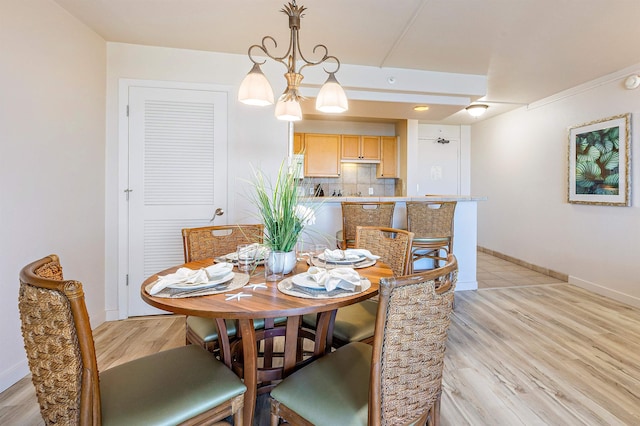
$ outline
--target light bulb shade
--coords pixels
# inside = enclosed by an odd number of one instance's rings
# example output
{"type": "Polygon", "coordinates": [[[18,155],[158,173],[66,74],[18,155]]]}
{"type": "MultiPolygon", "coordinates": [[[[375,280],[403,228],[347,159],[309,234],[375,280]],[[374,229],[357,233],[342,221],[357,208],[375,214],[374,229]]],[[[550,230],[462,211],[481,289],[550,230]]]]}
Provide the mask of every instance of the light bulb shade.
{"type": "Polygon", "coordinates": [[[251,70],[243,80],[240,86],[238,96],[238,100],[243,103],[250,105],[264,106],[274,104],[274,99],[273,90],[270,84],[261,70],[258,64],[255,64],[251,70]]]}
{"type": "Polygon", "coordinates": [[[275,115],[277,119],[285,121],[298,121],[302,119],[302,114],[301,107],[298,101],[294,99],[284,100],[284,96],[283,94],[276,104],[275,111],[275,115]]]}
{"type": "Polygon", "coordinates": [[[488,108],[488,105],[484,104],[474,104],[465,108],[470,115],[474,117],[478,117],[484,114],[488,108]]]}
{"type": "Polygon", "coordinates": [[[329,113],[341,113],[348,110],[348,100],[344,90],[335,78],[334,73],[330,73],[327,80],[320,90],[316,99],[316,109],[322,112],[329,113]]]}

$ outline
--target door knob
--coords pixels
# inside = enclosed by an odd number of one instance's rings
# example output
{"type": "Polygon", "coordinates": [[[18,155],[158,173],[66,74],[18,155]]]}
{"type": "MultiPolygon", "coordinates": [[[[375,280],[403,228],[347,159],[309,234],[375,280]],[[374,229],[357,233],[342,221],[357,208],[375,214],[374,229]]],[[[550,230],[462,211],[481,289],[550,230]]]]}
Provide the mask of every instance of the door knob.
{"type": "Polygon", "coordinates": [[[224,214],[224,210],[221,208],[217,208],[214,213],[213,217],[210,220],[210,222],[214,222],[214,221],[217,216],[221,216],[224,214]]]}

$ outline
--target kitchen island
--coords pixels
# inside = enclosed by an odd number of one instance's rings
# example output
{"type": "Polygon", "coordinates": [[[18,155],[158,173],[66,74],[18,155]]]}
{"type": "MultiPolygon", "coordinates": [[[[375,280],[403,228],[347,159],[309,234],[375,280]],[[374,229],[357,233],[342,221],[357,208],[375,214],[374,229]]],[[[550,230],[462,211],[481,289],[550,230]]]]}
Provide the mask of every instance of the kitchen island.
{"type": "Polygon", "coordinates": [[[338,230],[342,229],[342,217],[341,202],[392,201],[396,203],[393,220],[393,228],[406,229],[407,225],[406,216],[406,201],[457,201],[454,219],[454,228],[453,251],[458,261],[459,266],[458,281],[456,290],[474,290],[478,288],[476,275],[477,261],[477,202],[486,200],[486,197],[446,195],[437,196],[407,197],[400,196],[396,197],[328,197],[306,198],[305,203],[312,205],[316,210],[316,224],[310,227],[304,238],[305,242],[320,243],[326,243],[332,248],[336,247],[335,235],[338,230]]]}

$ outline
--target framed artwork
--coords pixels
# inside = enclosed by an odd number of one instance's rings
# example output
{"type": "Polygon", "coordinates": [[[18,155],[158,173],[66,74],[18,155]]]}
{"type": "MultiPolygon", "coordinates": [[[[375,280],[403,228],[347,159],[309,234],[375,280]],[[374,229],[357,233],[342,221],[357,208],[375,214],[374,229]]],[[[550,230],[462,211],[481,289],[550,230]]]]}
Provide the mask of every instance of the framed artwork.
{"type": "Polygon", "coordinates": [[[568,203],[616,206],[630,206],[630,118],[632,114],[628,113],[572,127],[569,130],[569,158],[568,165],[569,169],[568,198],[568,203]]]}

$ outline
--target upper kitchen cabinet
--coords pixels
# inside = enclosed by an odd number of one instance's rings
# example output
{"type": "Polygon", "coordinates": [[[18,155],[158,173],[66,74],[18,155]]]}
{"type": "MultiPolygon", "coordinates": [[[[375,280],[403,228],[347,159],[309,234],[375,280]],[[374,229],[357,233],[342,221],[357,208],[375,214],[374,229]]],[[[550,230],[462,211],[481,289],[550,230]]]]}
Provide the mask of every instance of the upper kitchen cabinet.
{"type": "Polygon", "coordinates": [[[339,177],[341,168],[340,166],[341,140],[341,136],[336,134],[312,134],[308,133],[304,135],[304,177],[339,177]]]}
{"type": "Polygon", "coordinates": [[[300,133],[294,133],[293,148],[293,153],[296,154],[303,154],[304,148],[304,134],[300,133]]]}
{"type": "Polygon", "coordinates": [[[380,162],[377,166],[376,175],[379,178],[399,178],[398,155],[398,141],[396,136],[380,136],[380,150],[381,154],[380,158],[380,162]]]}
{"type": "Polygon", "coordinates": [[[342,161],[353,162],[379,162],[381,157],[380,150],[380,137],[376,136],[344,135],[342,135],[342,161]]]}

